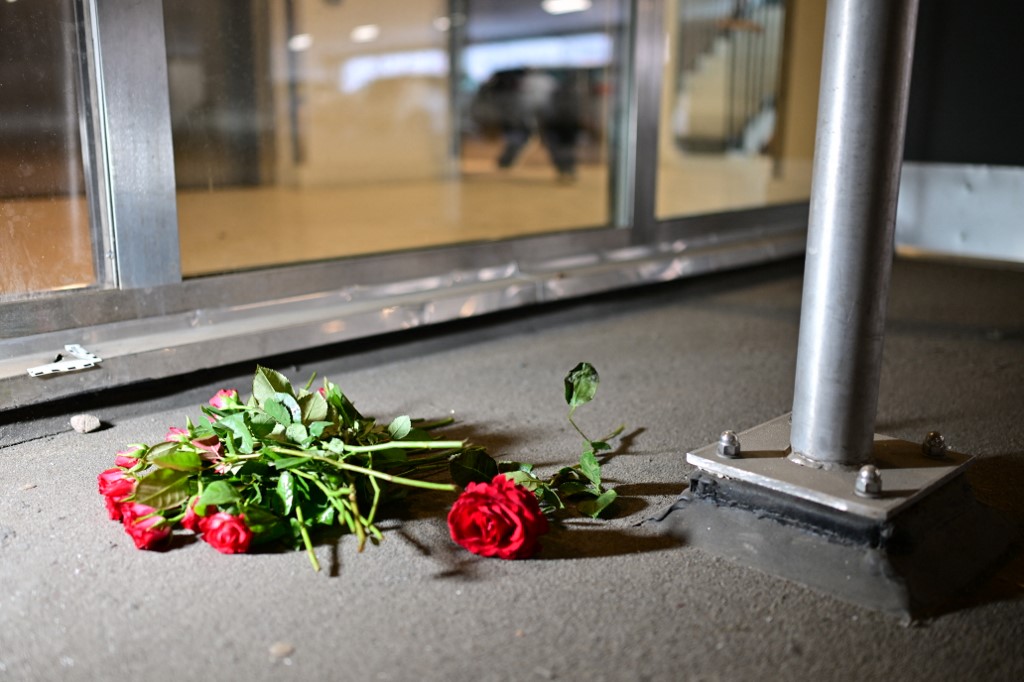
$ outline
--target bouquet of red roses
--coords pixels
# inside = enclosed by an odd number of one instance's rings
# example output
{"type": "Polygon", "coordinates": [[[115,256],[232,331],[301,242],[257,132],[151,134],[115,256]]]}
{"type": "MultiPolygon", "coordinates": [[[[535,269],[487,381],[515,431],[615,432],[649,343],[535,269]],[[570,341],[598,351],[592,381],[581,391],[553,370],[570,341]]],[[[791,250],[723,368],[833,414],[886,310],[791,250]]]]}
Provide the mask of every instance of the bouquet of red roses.
{"type": "MultiPolygon", "coordinates": [[[[116,454],[114,466],[97,476],[110,519],[120,521],[139,549],[165,549],[176,528],[193,533],[222,553],[238,553],[268,542],[284,542],[305,550],[314,569],[319,570],[310,534],[321,527],[338,526],[356,535],[360,552],[367,542],[383,539],[374,522],[382,505],[411,488],[445,491],[464,489],[447,518],[453,539],[471,552],[508,559],[531,557],[539,548],[539,536],[548,530],[547,515],[565,507],[563,499],[577,499],[580,511],[597,517],[614,499],[616,493],[602,489],[596,453],[609,448],[605,441],[622,429],[599,441],[588,441],[578,466],[564,468],[548,479],[537,478],[529,464],[494,461],[482,448],[432,436],[433,429],[452,423],[450,419],[429,423],[401,415],[385,425],[361,414],[338,386],[327,380],[319,390],[294,389],[286,376],[261,366],[254,375],[252,395],[244,404],[236,390],[221,390],[202,409],[206,419],[170,429],[161,444],[132,446],[116,454]],[[436,481],[438,473],[448,472],[453,483],[436,481]]],[[[575,407],[592,399],[598,380],[596,369],[582,362],[565,379],[570,424],[575,407]]]]}

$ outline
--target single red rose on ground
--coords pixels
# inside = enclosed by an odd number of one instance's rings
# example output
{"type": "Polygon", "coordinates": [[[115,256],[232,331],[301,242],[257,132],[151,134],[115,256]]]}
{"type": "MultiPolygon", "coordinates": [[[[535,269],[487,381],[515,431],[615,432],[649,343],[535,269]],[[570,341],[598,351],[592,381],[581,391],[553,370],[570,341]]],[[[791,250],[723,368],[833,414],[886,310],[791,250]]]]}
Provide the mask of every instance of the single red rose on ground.
{"type": "Polygon", "coordinates": [[[203,540],[222,553],[230,554],[246,552],[252,539],[252,532],[245,522],[244,515],[234,515],[224,512],[218,512],[212,515],[200,518],[198,524],[201,531],[203,540]]]}
{"type": "Polygon", "coordinates": [[[121,505],[121,509],[125,530],[132,538],[138,549],[156,549],[171,533],[171,528],[166,523],[164,517],[156,513],[157,510],[150,506],[134,502],[121,505]]]}
{"type": "Polygon", "coordinates": [[[454,504],[448,516],[448,523],[452,539],[458,544],[472,553],[484,556],[496,556],[503,559],[519,559],[532,557],[540,548],[539,537],[548,531],[548,523],[541,510],[535,495],[507,478],[500,473],[489,483],[470,483],[454,504]]]}
{"type": "Polygon", "coordinates": [[[220,409],[224,409],[230,406],[240,406],[241,404],[237,390],[231,389],[221,389],[209,400],[209,404],[214,407],[220,409]]]}

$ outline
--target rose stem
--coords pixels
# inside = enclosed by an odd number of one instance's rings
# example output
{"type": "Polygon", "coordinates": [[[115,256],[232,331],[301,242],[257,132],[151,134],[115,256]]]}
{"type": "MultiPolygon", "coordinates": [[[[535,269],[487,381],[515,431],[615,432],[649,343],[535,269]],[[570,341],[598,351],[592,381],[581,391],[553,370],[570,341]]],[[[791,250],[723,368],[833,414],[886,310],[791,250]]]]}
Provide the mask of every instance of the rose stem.
{"type": "Polygon", "coordinates": [[[304,521],[300,506],[296,505],[295,508],[296,518],[299,523],[299,529],[309,558],[312,566],[316,572],[320,572],[321,568],[315,555],[309,535],[304,523],[304,521]]]}

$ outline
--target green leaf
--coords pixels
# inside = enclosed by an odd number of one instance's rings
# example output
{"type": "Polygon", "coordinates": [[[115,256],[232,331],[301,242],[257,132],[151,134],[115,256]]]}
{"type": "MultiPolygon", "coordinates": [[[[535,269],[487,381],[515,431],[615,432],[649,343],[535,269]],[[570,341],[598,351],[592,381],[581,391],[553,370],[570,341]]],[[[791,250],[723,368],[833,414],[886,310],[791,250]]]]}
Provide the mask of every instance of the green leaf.
{"type": "Polygon", "coordinates": [[[282,374],[274,370],[263,367],[257,367],[253,382],[253,396],[256,400],[258,404],[262,404],[265,400],[272,398],[278,393],[283,393],[289,395],[294,396],[294,391],[288,379],[282,374]]]}
{"type": "Polygon", "coordinates": [[[149,449],[146,455],[148,461],[153,461],[153,459],[169,453],[179,448],[182,443],[176,442],[166,442],[166,441],[158,444],[149,449]]]}
{"type": "Polygon", "coordinates": [[[190,496],[189,483],[189,476],[187,472],[170,469],[158,469],[139,480],[135,495],[135,501],[155,508],[159,510],[165,510],[179,506],[188,500],[190,496]]]}
{"type": "Polygon", "coordinates": [[[507,478],[531,491],[535,491],[541,488],[549,488],[545,484],[530,473],[525,471],[514,471],[503,474],[507,478]]]}
{"type": "Polygon", "coordinates": [[[463,488],[473,482],[490,482],[499,473],[497,463],[481,448],[467,448],[453,455],[449,460],[449,472],[454,483],[463,488]]]}
{"type": "Polygon", "coordinates": [[[598,387],[599,381],[599,376],[596,369],[590,363],[582,362],[571,370],[564,380],[565,394],[565,399],[568,405],[573,409],[592,400],[598,387]]]}
{"type": "Polygon", "coordinates": [[[218,424],[224,426],[233,434],[241,439],[240,453],[251,454],[254,448],[254,438],[246,421],[244,412],[239,412],[219,420],[218,424]]]}
{"type": "Polygon", "coordinates": [[[517,471],[532,472],[534,465],[530,463],[510,461],[499,461],[498,466],[499,472],[504,473],[517,471]]]}
{"type": "Polygon", "coordinates": [[[194,472],[199,471],[202,467],[201,457],[195,452],[183,450],[176,450],[160,456],[150,461],[159,468],[188,472],[194,472]]]}
{"type": "Polygon", "coordinates": [[[316,524],[327,526],[333,525],[336,511],[333,505],[327,504],[314,518],[316,524]]]}
{"type": "Polygon", "coordinates": [[[196,505],[197,507],[209,505],[225,505],[234,503],[241,499],[237,490],[229,483],[225,481],[219,480],[210,483],[205,487],[196,505]]]}
{"type": "Polygon", "coordinates": [[[412,429],[411,417],[404,415],[395,418],[388,427],[388,431],[393,439],[398,440],[405,438],[409,434],[412,429]]]}
{"type": "Polygon", "coordinates": [[[244,509],[246,523],[253,533],[253,543],[259,544],[280,538],[284,535],[288,535],[289,525],[276,515],[259,507],[249,506],[244,509]]]}
{"type": "Polygon", "coordinates": [[[328,404],[325,398],[318,392],[314,392],[300,398],[298,402],[301,416],[301,421],[303,424],[310,425],[316,422],[323,422],[327,419],[328,409],[328,404]]]}
{"type": "Polygon", "coordinates": [[[575,481],[567,481],[557,486],[559,494],[567,498],[584,493],[594,494],[591,491],[590,485],[576,479],[575,481]]]}
{"type": "Polygon", "coordinates": [[[596,486],[600,487],[601,483],[601,468],[596,458],[595,453],[591,450],[584,450],[580,459],[580,470],[587,479],[596,486]]]}
{"type": "Polygon", "coordinates": [[[302,422],[302,411],[296,398],[289,393],[279,392],[273,397],[288,410],[292,422],[302,422]]]}
{"type": "Polygon", "coordinates": [[[292,423],[292,416],[289,410],[279,401],[275,399],[267,399],[262,405],[264,412],[269,416],[282,425],[287,426],[292,423]]]}
{"type": "Polygon", "coordinates": [[[596,519],[617,497],[616,490],[607,490],[595,499],[581,501],[576,505],[578,510],[582,513],[596,519]]]}
{"type": "Polygon", "coordinates": [[[293,423],[287,427],[286,432],[287,438],[294,443],[302,444],[308,437],[308,433],[306,427],[301,423],[293,423]]]}
{"type": "Polygon", "coordinates": [[[309,457],[284,457],[274,460],[274,466],[279,470],[286,470],[308,462],[312,459],[309,457]]]}
{"type": "Polygon", "coordinates": [[[291,472],[286,470],[282,472],[279,478],[276,491],[282,505],[282,511],[284,515],[290,514],[294,503],[294,496],[295,492],[294,485],[294,477],[291,472]]]}
{"type": "Polygon", "coordinates": [[[308,433],[314,438],[321,438],[325,431],[330,427],[335,425],[329,421],[314,421],[308,425],[308,433]]]}

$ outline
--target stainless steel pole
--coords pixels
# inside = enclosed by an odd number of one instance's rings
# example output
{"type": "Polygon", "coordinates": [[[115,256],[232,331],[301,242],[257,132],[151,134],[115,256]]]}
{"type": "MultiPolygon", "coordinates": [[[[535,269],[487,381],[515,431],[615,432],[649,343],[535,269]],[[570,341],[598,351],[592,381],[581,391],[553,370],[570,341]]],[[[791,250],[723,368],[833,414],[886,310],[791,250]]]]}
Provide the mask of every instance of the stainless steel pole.
{"type": "Polygon", "coordinates": [[[868,461],[872,451],[884,335],[884,323],[893,249],[893,236],[918,0],[830,0],[827,10],[805,268],[792,420],[791,444],[797,459],[819,467],[853,467],[868,461]]]}

